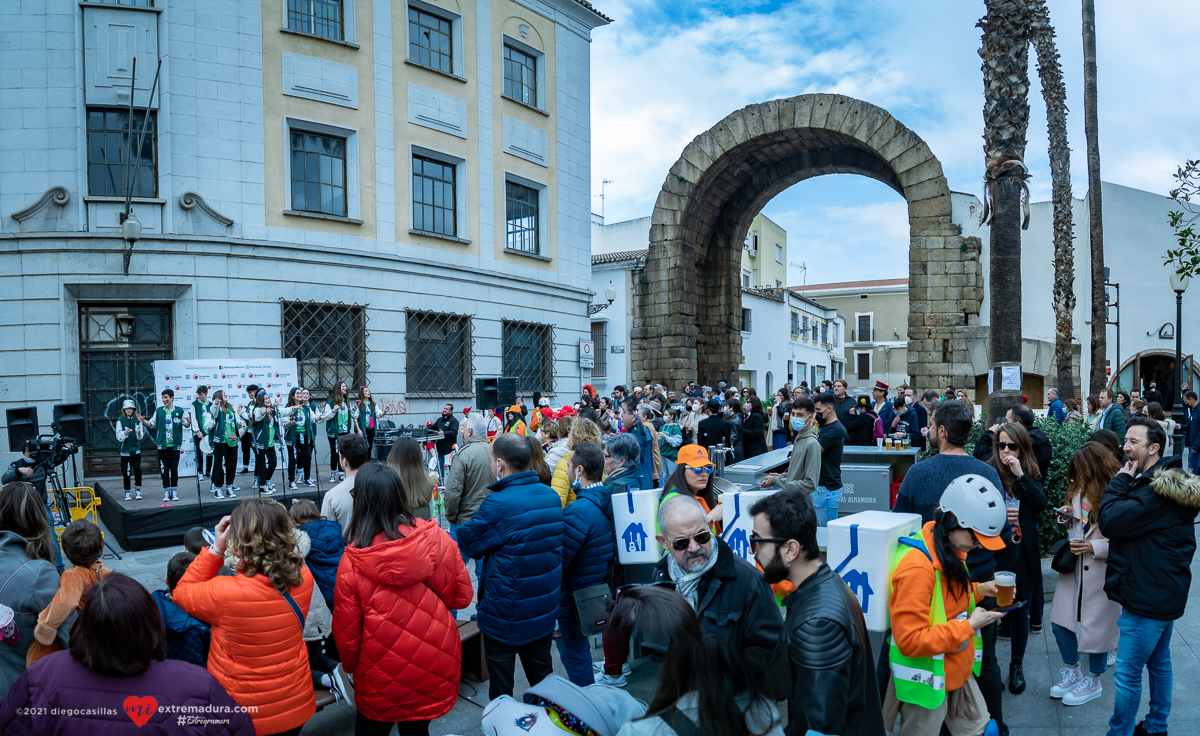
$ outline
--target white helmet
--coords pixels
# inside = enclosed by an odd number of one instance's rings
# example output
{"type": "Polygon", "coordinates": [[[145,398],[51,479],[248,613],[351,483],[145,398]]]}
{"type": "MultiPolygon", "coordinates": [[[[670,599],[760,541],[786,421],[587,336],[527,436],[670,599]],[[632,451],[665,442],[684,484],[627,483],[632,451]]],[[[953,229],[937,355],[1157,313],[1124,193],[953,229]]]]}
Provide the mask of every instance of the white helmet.
{"type": "Polygon", "coordinates": [[[123,403],[122,408],[122,412],[126,409],[137,409],[135,402],[132,400],[126,399],[123,403]]]}
{"type": "Polygon", "coordinates": [[[990,481],[980,475],[968,474],[957,478],[949,484],[940,499],[939,505],[944,512],[953,512],[961,526],[988,537],[999,537],[1006,522],[1007,516],[1003,493],[990,481]]]}

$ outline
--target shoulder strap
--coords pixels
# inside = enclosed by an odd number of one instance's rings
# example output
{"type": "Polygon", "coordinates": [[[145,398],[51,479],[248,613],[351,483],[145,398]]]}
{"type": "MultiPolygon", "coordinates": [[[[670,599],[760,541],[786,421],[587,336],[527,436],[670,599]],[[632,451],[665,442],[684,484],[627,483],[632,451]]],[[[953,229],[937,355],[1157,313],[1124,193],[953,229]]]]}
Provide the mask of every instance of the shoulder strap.
{"type": "Polygon", "coordinates": [[[281,594],[291,608],[298,619],[302,631],[302,633],[305,625],[305,618],[300,608],[292,595],[288,592],[281,592],[281,594]]]}
{"type": "Polygon", "coordinates": [[[28,561],[10,575],[10,576],[5,582],[3,586],[0,586],[0,592],[1,594],[13,577],[22,570],[29,565],[32,564],[33,560],[28,560],[28,561]]]}
{"type": "Polygon", "coordinates": [[[698,726],[675,706],[673,706],[668,710],[663,712],[660,716],[665,724],[679,736],[703,736],[698,726]]]}
{"type": "Polygon", "coordinates": [[[927,558],[932,563],[932,557],[925,544],[923,538],[918,536],[916,537],[902,537],[897,540],[902,545],[921,551],[927,558]]]}

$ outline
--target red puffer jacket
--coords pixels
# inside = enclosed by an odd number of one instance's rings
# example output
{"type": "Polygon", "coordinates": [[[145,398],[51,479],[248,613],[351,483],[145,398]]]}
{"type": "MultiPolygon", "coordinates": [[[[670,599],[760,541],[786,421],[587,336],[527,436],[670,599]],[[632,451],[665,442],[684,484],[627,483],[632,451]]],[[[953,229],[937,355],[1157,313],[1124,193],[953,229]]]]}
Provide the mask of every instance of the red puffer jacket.
{"type": "Polygon", "coordinates": [[[388,722],[431,720],[450,712],[458,696],[461,673],[461,645],[456,624],[448,610],[467,607],[473,596],[472,585],[456,543],[434,522],[416,518],[412,527],[400,526],[401,539],[389,541],[381,534],[367,549],[347,545],[338,568],[333,619],[334,637],[345,671],[353,673],[356,708],[368,718],[388,722]]]}

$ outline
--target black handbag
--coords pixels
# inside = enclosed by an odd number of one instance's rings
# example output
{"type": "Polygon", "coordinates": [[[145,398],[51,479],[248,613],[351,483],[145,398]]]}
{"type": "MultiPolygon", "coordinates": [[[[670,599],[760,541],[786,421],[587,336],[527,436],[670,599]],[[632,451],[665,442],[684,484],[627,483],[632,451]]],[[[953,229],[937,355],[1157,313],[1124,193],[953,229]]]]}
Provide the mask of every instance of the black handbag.
{"type": "Polygon", "coordinates": [[[1052,559],[1051,564],[1052,569],[1060,573],[1073,573],[1076,569],[1076,555],[1071,551],[1069,539],[1063,538],[1054,543],[1049,551],[1052,559]]]}

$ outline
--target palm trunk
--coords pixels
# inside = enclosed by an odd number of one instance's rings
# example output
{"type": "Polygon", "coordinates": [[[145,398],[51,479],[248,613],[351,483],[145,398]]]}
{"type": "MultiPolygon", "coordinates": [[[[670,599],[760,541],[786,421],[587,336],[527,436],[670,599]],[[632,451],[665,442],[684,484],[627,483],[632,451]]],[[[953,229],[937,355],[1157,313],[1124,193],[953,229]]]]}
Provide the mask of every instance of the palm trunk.
{"type": "MultiPolygon", "coordinates": [[[[1029,15],[1025,0],[987,0],[987,16],[978,24],[984,31],[981,51],[985,89],[985,219],[991,214],[989,289],[991,370],[998,374],[997,363],[1020,363],[1022,326],[1021,303],[1021,243],[1022,215],[1021,198],[1027,173],[1024,161],[1029,114],[1028,95],[1029,84],[1028,73],[1029,15]]],[[[988,399],[988,421],[1003,414],[1021,392],[999,390],[998,384],[988,399]]]]}
{"type": "MultiPolygon", "coordinates": [[[[1084,94],[1085,131],[1087,151],[1091,294],[1091,366],[1089,384],[1089,393],[1096,396],[1107,384],[1106,374],[1107,354],[1107,302],[1104,285],[1105,279],[1099,146],[1098,137],[1096,44],[1095,33],[1095,0],[1083,0],[1084,94]]],[[[1115,366],[1114,372],[1120,371],[1120,366],[1115,366]]]]}
{"type": "Polygon", "coordinates": [[[1076,306],[1076,297],[1073,289],[1074,277],[1074,253],[1072,199],[1070,175],[1070,152],[1067,135],[1066,91],[1055,41],[1055,35],[1044,0],[1030,0],[1031,20],[1030,37],[1037,53],[1039,74],[1046,104],[1049,139],[1049,158],[1052,180],[1053,221],[1055,264],[1053,295],[1056,328],[1055,353],[1057,368],[1057,386],[1061,397],[1068,398],[1076,396],[1072,362],[1073,312],[1076,306]]]}

